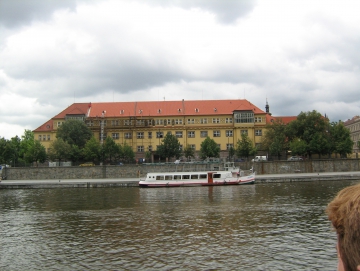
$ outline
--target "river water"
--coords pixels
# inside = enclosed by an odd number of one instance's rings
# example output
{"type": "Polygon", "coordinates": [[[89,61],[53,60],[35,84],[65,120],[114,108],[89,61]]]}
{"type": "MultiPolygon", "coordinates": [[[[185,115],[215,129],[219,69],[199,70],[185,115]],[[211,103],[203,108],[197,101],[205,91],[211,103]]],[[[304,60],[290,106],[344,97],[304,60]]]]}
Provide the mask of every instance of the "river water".
{"type": "Polygon", "coordinates": [[[0,190],[0,270],[336,270],[337,261],[335,248],[336,234],[332,231],[324,210],[327,204],[341,188],[356,183],[352,181],[324,181],[316,182],[272,183],[243,186],[164,188],[154,188],[150,189],[134,187],[121,188],[84,188],[0,190]]]}

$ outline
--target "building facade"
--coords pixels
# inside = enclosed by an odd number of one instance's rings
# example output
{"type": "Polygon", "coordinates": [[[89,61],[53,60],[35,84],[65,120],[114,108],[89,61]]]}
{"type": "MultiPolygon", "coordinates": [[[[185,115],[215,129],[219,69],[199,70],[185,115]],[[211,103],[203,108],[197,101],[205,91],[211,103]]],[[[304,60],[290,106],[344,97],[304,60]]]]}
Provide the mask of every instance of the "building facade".
{"type": "Polygon", "coordinates": [[[360,133],[360,116],[354,116],[353,118],[348,120],[344,122],[344,126],[348,129],[349,129],[351,138],[354,143],[353,148],[353,156],[356,156],[359,152],[360,133]]]}
{"type": "Polygon", "coordinates": [[[117,143],[130,145],[136,154],[136,158],[144,158],[147,151],[153,154],[152,158],[156,160],[156,150],[167,133],[177,136],[182,148],[189,146],[198,152],[202,141],[208,136],[219,145],[222,157],[227,157],[230,148],[235,147],[242,134],[247,134],[256,146],[260,146],[264,133],[266,124],[274,119],[269,112],[269,107],[267,103],[265,112],[245,99],[238,100],[227,100],[155,101],[133,102],[85,103],[75,103],[33,131],[36,139],[40,141],[48,151],[51,144],[56,138],[56,130],[68,119],[77,119],[85,122],[98,140],[102,143],[109,135],[117,143]]]}

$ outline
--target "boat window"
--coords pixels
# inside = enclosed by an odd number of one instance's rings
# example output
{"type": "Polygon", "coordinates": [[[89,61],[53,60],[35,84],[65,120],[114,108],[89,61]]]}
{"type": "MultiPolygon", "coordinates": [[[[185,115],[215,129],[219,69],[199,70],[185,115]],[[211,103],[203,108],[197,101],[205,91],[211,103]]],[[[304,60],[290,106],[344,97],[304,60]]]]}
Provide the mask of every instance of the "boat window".
{"type": "Polygon", "coordinates": [[[156,180],[164,180],[164,176],[160,175],[161,176],[156,176],[156,180]]]}
{"type": "Polygon", "coordinates": [[[173,178],[174,176],[174,180],[180,180],[181,179],[181,175],[174,175],[173,178]]]}
{"type": "Polygon", "coordinates": [[[200,174],[200,179],[207,179],[207,174],[200,174]]]}
{"type": "Polygon", "coordinates": [[[216,178],[221,178],[221,174],[213,174],[213,178],[215,179],[216,178]]]}
{"type": "Polygon", "coordinates": [[[165,178],[165,180],[172,180],[172,175],[166,175],[165,178]]]}
{"type": "Polygon", "coordinates": [[[184,175],[183,174],[182,179],[190,179],[190,175],[184,175]]]}
{"type": "Polygon", "coordinates": [[[191,179],[198,179],[198,175],[191,175],[191,179]]]}

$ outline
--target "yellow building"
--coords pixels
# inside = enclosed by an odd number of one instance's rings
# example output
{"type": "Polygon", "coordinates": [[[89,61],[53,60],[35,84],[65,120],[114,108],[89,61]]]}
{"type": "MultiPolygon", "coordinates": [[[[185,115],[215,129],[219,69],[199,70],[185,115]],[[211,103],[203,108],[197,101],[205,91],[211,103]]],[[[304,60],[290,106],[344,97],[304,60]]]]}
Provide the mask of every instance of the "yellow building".
{"type": "Polygon", "coordinates": [[[268,105],[266,105],[266,112],[244,99],[236,100],[199,100],[124,102],[94,103],[75,103],[33,131],[36,139],[41,141],[44,146],[48,150],[52,141],[56,139],[56,132],[63,122],[69,119],[76,119],[83,120],[92,131],[95,137],[101,142],[108,136],[112,137],[116,143],[127,144],[131,146],[136,154],[136,158],[144,158],[147,151],[155,154],[157,146],[161,144],[163,137],[169,132],[177,137],[182,147],[191,146],[195,151],[199,151],[201,142],[208,136],[213,139],[221,148],[221,157],[227,157],[229,147],[236,147],[236,142],[241,138],[241,134],[246,133],[256,146],[261,143],[266,123],[270,122],[273,117],[269,114],[268,105]]]}
{"type": "Polygon", "coordinates": [[[354,158],[357,158],[358,156],[359,150],[360,134],[360,116],[355,116],[351,119],[348,119],[348,120],[344,122],[344,126],[349,129],[350,133],[351,139],[354,143],[353,148],[353,152],[351,156],[354,158]]]}

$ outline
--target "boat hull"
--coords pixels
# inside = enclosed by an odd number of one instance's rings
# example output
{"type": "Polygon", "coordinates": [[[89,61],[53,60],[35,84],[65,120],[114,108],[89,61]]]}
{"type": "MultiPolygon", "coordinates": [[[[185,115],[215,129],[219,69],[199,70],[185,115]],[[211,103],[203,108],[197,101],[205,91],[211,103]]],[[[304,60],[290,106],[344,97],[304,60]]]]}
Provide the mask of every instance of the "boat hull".
{"type": "Polygon", "coordinates": [[[214,180],[210,183],[209,180],[183,181],[183,180],[174,181],[176,180],[162,181],[152,181],[142,180],[139,182],[139,186],[142,187],[146,188],[157,187],[177,187],[200,186],[214,186],[235,185],[239,185],[254,184],[255,182],[255,175],[248,175],[250,176],[239,177],[241,178],[230,179],[218,180],[214,180]]]}

